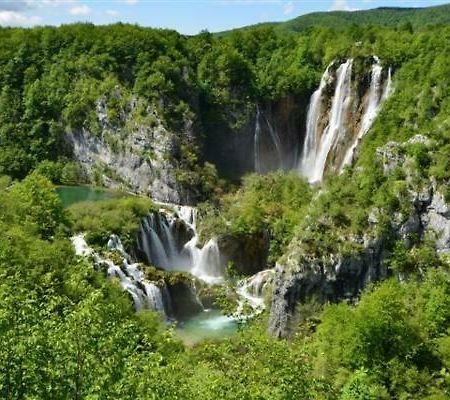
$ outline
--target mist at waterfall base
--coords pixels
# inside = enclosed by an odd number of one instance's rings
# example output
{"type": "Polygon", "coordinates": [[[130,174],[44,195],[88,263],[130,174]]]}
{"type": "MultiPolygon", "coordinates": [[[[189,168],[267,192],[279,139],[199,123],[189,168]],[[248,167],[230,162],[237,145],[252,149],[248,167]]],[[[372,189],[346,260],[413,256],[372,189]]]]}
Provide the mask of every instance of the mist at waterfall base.
{"type": "Polygon", "coordinates": [[[142,220],[138,240],[138,251],[143,255],[147,264],[152,265],[167,271],[180,271],[187,272],[210,284],[220,284],[223,280],[225,266],[221,259],[218,244],[216,238],[211,238],[203,247],[199,248],[199,238],[196,227],[197,211],[194,207],[170,205],[174,212],[172,213],[163,208],[157,213],[153,213],[142,220]]]}
{"type": "MultiPolygon", "coordinates": [[[[283,149],[283,143],[275,124],[271,123],[271,119],[257,106],[255,121],[254,144],[254,169],[256,173],[264,174],[272,170],[285,170],[294,169],[311,183],[320,182],[328,170],[337,173],[343,172],[344,167],[352,164],[357,147],[363,136],[369,131],[379,112],[383,103],[392,91],[392,85],[391,68],[384,70],[378,57],[372,56],[370,60],[371,68],[367,71],[368,91],[361,97],[354,88],[355,83],[352,79],[355,63],[353,59],[348,59],[341,62],[333,61],[324,72],[317,90],[312,94],[307,111],[305,128],[299,130],[305,132],[303,141],[299,140],[300,144],[297,149],[283,149]],[[285,159],[296,160],[293,165],[287,165],[285,159]],[[285,151],[289,151],[289,157],[286,157],[285,151]]],[[[366,80],[363,76],[357,80],[366,80]]]]}
{"type": "Polygon", "coordinates": [[[229,337],[236,333],[238,328],[238,323],[236,319],[232,317],[224,315],[219,310],[213,309],[209,309],[187,320],[179,322],[176,329],[177,336],[187,345],[193,345],[207,339],[217,340],[229,337]]]}

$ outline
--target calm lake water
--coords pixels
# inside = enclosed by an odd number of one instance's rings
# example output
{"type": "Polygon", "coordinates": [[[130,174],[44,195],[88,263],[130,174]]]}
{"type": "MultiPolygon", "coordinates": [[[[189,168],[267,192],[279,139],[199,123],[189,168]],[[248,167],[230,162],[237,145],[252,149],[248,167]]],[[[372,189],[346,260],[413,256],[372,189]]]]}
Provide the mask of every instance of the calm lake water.
{"type": "Polygon", "coordinates": [[[221,339],[232,336],[237,332],[238,326],[236,320],[221,313],[220,310],[206,310],[198,315],[191,318],[185,321],[180,321],[177,326],[176,331],[179,338],[187,345],[192,345],[207,339],[221,339]]]}
{"type": "Polygon", "coordinates": [[[116,197],[120,197],[120,193],[104,189],[87,186],[59,186],[56,190],[62,202],[64,207],[68,207],[73,204],[84,201],[96,201],[108,199],[116,197]]]}

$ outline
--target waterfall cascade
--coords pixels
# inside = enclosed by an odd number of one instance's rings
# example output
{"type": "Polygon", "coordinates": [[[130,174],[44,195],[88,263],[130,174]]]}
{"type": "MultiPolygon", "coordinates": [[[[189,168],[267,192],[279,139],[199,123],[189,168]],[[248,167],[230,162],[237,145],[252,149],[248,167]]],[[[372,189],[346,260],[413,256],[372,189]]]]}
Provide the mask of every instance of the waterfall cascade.
{"type": "Polygon", "coordinates": [[[341,168],[352,163],[354,152],[361,138],[365,135],[372,125],[378,113],[384,94],[382,88],[382,67],[378,58],[374,56],[375,62],[372,66],[371,75],[371,80],[367,102],[360,127],[356,138],[345,154],[341,168]]]}
{"type": "Polygon", "coordinates": [[[210,239],[201,249],[199,245],[199,239],[196,227],[197,212],[195,208],[187,206],[171,206],[174,212],[162,208],[158,214],[151,214],[143,220],[138,239],[138,248],[144,254],[148,263],[168,271],[186,271],[209,283],[219,283],[223,280],[224,268],[216,238],[210,239]],[[185,229],[185,235],[180,234],[180,220],[185,229]]]}
{"type": "Polygon", "coordinates": [[[335,62],[329,65],[322,77],[319,87],[312,95],[307,115],[306,134],[300,160],[298,166],[298,171],[311,182],[321,181],[327,168],[332,168],[336,171],[342,171],[344,166],[351,164],[358,143],[371,127],[378,113],[383,102],[391,92],[391,69],[389,68],[385,82],[383,82],[383,70],[379,58],[374,56],[369,78],[370,82],[368,93],[360,98],[352,87],[352,74],[353,60],[349,59],[342,63],[332,72],[336,65],[335,62]],[[331,100],[331,107],[328,106],[327,95],[330,91],[331,84],[335,87],[331,100]]]}
{"type": "Polygon", "coordinates": [[[235,316],[239,318],[243,315],[247,318],[264,311],[264,296],[265,292],[271,284],[274,276],[274,269],[269,269],[261,271],[254,275],[248,278],[243,280],[238,283],[237,292],[240,297],[240,301],[235,316]],[[254,310],[252,314],[246,316],[244,312],[243,313],[246,303],[254,310]]]}
{"type": "Polygon", "coordinates": [[[109,259],[103,258],[91,248],[86,242],[83,235],[77,235],[72,238],[72,242],[74,246],[76,255],[83,256],[92,256],[96,265],[100,267],[105,266],[108,278],[116,278],[119,280],[121,287],[131,295],[136,311],[140,311],[144,309],[150,309],[158,312],[166,318],[165,305],[163,298],[163,292],[165,288],[161,288],[155,284],[144,279],[144,275],[140,269],[138,264],[133,263],[129,263],[130,257],[125,251],[120,239],[117,235],[111,235],[107,245],[108,251],[116,251],[123,256],[122,265],[118,265],[109,259]]]}

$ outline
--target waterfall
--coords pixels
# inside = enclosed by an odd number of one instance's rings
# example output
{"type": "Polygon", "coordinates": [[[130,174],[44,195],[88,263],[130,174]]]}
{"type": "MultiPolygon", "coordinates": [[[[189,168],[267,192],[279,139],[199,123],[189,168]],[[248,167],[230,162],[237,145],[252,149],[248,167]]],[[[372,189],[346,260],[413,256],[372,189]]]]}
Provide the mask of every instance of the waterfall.
{"type": "Polygon", "coordinates": [[[312,169],[307,172],[307,177],[310,182],[320,181],[322,179],[329,153],[333,146],[340,137],[345,135],[346,128],[345,117],[348,107],[351,94],[351,73],[353,60],[349,59],[336,70],[336,87],[332,103],[328,125],[325,129],[316,147],[314,161],[312,169]]]}
{"type": "Polygon", "coordinates": [[[386,100],[390,95],[392,92],[392,68],[390,67],[389,66],[387,80],[386,84],[382,97],[382,101],[386,100]]]}
{"type": "Polygon", "coordinates": [[[273,128],[266,116],[264,116],[264,118],[268,127],[269,133],[270,136],[273,144],[274,144],[277,154],[279,163],[279,167],[281,167],[283,159],[283,156],[281,146],[281,140],[276,129],[273,128]]]}
{"type": "Polygon", "coordinates": [[[259,106],[257,106],[254,140],[254,164],[255,172],[260,173],[262,172],[261,157],[260,151],[261,149],[262,129],[260,120],[262,119],[266,126],[268,131],[271,142],[274,147],[276,152],[277,162],[278,163],[277,168],[281,168],[283,165],[283,155],[281,141],[280,137],[276,129],[272,125],[267,117],[260,110],[259,106]]]}
{"type": "MultiPolygon", "coordinates": [[[[170,251],[170,245],[166,244],[166,246],[163,243],[164,238],[157,233],[163,231],[159,218],[155,218],[155,214],[151,214],[147,217],[142,219],[141,224],[141,229],[139,234],[138,249],[146,255],[146,260],[148,263],[164,269],[170,268],[169,256],[166,251],[166,247],[170,251]]],[[[173,239],[170,230],[166,230],[166,235],[170,237],[169,242],[173,239]]]]}
{"type": "Polygon", "coordinates": [[[263,311],[265,307],[264,302],[264,292],[273,281],[274,273],[274,269],[269,269],[267,270],[263,270],[252,276],[239,282],[237,288],[237,293],[240,298],[235,316],[238,318],[249,318],[263,311]],[[249,315],[244,315],[244,310],[247,303],[254,311],[249,315]]]}
{"type": "Polygon", "coordinates": [[[180,219],[184,221],[187,225],[195,231],[196,230],[196,226],[197,210],[196,208],[188,206],[174,206],[175,209],[180,219]]]}
{"type": "Polygon", "coordinates": [[[349,59],[340,65],[332,75],[332,68],[335,63],[330,64],[323,75],[318,89],[312,95],[307,114],[306,131],[305,138],[298,167],[300,173],[311,182],[321,181],[328,166],[340,171],[347,165],[351,164],[353,159],[355,150],[361,139],[369,130],[378,114],[383,102],[390,94],[392,84],[391,67],[388,71],[386,81],[383,88],[382,66],[378,57],[374,56],[370,74],[370,85],[367,95],[363,97],[364,106],[359,109],[358,104],[360,100],[357,94],[352,95],[352,80],[351,82],[353,60],[349,59]],[[334,93],[331,99],[331,108],[327,111],[327,87],[334,82],[334,93]],[[359,127],[356,132],[354,127],[357,123],[359,115],[354,114],[360,112],[360,119],[359,127]],[[324,129],[324,121],[329,121],[324,129]]]}
{"type": "Polygon", "coordinates": [[[139,250],[145,254],[148,262],[160,268],[171,271],[178,270],[189,272],[208,283],[214,284],[219,283],[223,280],[224,266],[221,260],[219,247],[216,239],[211,239],[200,249],[199,244],[199,238],[196,227],[197,210],[193,207],[158,203],[168,208],[162,208],[157,216],[151,215],[143,219],[139,235],[138,246],[139,250]],[[187,229],[193,236],[181,243],[174,230],[177,224],[175,223],[177,219],[182,221],[187,229]]]}
{"type": "Polygon", "coordinates": [[[330,65],[326,70],[321,79],[319,87],[313,94],[311,98],[307,114],[306,134],[301,158],[299,168],[300,172],[311,181],[312,174],[309,174],[314,170],[314,166],[316,154],[319,122],[322,111],[322,105],[323,93],[330,79],[329,71],[330,65]]]}
{"type": "Polygon", "coordinates": [[[149,308],[157,311],[165,315],[164,303],[162,293],[159,287],[152,283],[146,282],[143,285],[145,289],[145,292],[147,296],[147,303],[149,308]]]}
{"type": "Polygon", "coordinates": [[[145,281],[143,272],[139,269],[139,264],[131,264],[127,261],[131,258],[125,251],[120,239],[117,235],[111,235],[108,241],[107,248],[110,251],[116,251],[123,256],[122,266],[117,265],[111,260],[103,258],[87,245],[83,235],[77,235],[72,238],[72,242],[77,256],[93,256],[95,263],[106,266],[106,273],[109,279],[115,278],[118,279],[122,289],[130,294],[136,311],[140,311],[146,309],[150,309],[158,312],[165,317],[166,315],[163,298],[163,294],[160,288],[153,283],[145,281]]]}
{"type": "MultiPolygon", "coordinates": [[[[388,78],[388,85],[386,90],[382,94],[382,67],[378,58],[374,56],[375,62],[372,66],[370,86],[367,103],[359,131],[355,140],[345,154],[340,171],[347,165],[352,164],[354,152],[361,139],[367,132],[369,130],[378,114],[382,101],[387,97],[390,78],[388,78]]],[[[389,70],[389,77],[390,75],[390,68],[389,70]]]]}
{"type": "MultiPolygon", "coordinates": [[[[217,283],[221,281],[224,273],[220,257],[220,252],[217,241],[216,239],[210,239],[199,252],[194,249],[193,258],[193,263],[192,274],[208,282],[217,283]]],[[[192,245],[191,247],[190,246],[192,252],[192,245]]]]}
{"type": "Polygon", "coordinates": [[[258,106],[257,108],[256,120],[255,124],[254,145],[254,164],[255,172],[259,173],[261,172],[260,157],[260,146],[261,136],[260,115],[260,111],[258,106]]]}

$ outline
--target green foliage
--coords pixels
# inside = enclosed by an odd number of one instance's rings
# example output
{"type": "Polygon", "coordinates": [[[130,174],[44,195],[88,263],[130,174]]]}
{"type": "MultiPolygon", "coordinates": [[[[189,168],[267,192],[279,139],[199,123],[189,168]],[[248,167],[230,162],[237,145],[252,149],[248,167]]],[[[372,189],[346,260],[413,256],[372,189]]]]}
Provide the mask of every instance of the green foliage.
{"type": "Polygon", "coordinates": [[[77,203],[69,207],[68,211],[73,224],[74,231],[79,232],[87,232],[87,240],[91,243],[98,245],[104,245],[112,233],[120,236],[126,246],[128,246],[134,243],[141,218],[148,215],[155,208],[149,199],[141,197],[125,197],[127,198],[112,199],[90,202],[83,202],[77,203]]]}
{"type": "MultiPolygon", "coordinates": [[[[449,4],[434,7],[420,8],[388,7],[381,7],[376,9],[351,11],[317,12],[301,16],[285,22],[277,23],[266,23],[260,24],[254,27],[248,27],[243,29],[266,29],[271,28],[283,32],[306,32],[314,27],[321,26],[342,30],[352,28],[358,28],[366,30],[374,26],[390,26],[400,31],[405,31],[412,34],[415,29],[419,30],[430,25],[447,24],[450,22],[449,14],[450,8],[449,4]]],[[[225,35],[229,34],[227,31],[219,35],[225,35]]],[[[232,34],[237,31],[229,31],[232,34]]]]}
{"type": "Polygon", "coordinates": [[[271,240],[271,247],[270,251],[271,261],[275,261],[282,253],[292,238],[296,227],[304,215],[305,208],[312,198],[312,191],[309,185],[294,173],[288,174],[277,172],[266,175],[249,175],[244,178],[242,188],[235,193],[223,197],[219,213],[213,209],[206,210],[206,215],[202,220],[201,231],[203,237],[209,237],[213,234],[226,234],[240,236],[244,241],[246,236],[250,239],[253,235],[268,232],[271,240]]]}
{"type": "Polygon", "coordinates": [[[14,185],[9,194],[9,201],[16,203],[15,218],[25,219],[25,223],[30,223],[38,227],[39,233],[45,237],[49,237],[55,234],[59,226],[67,222],[60,199],[56,193],[52,184],[44,177],[34,172],[26,178],[20,183],[14,185]]]}
{"type": "Polygon", "coordinates": [[[440,379],[442,363],[447,363],[448,355],[444,352],[440,352],[436,346],[436,340],[447,336],[448,320],[449,316],[447,295],[450,285],[449,274],[432,268],[426,273],[423,285],[414,281],[402,285],[392,280],[369,290],[364,294],[356,307],[343,304],[330,306],[323,313],[313,345],[316,351],[316,372],[329,377],[337,389],[342,387],[342,398],[371,399],[410,396],[417,398],[440,394],[444,398],[449,389],[440,379]]]}

